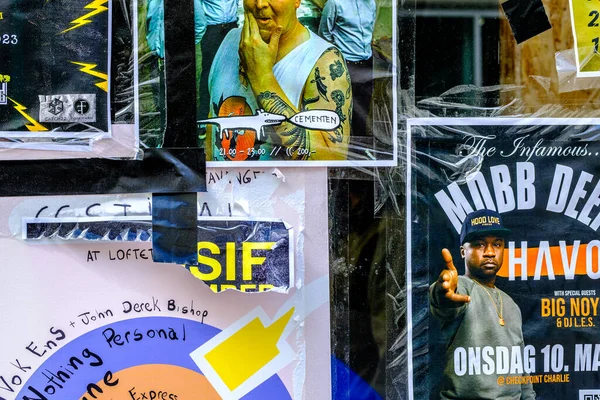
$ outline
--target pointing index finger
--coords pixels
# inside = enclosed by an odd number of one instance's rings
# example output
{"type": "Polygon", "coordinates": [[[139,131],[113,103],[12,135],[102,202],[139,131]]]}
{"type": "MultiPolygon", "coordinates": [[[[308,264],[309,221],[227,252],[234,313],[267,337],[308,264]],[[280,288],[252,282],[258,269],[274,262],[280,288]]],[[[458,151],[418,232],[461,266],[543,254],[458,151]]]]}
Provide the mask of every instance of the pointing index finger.
{"type": "Polygon", "coordinates": [[[452,255],[448,249],[444,248],[443,250],[442,248],[442,256],[446,264],[446,268],[452,271],[457,271],[453,263],[452,255]]]}

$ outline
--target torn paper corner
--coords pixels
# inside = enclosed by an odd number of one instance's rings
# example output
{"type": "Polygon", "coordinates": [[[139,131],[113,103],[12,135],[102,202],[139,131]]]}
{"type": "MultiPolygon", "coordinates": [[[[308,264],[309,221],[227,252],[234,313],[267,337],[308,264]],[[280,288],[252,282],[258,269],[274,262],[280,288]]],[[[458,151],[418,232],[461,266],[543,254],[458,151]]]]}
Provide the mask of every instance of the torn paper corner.
{"type": "Polygon", "coordinates": [[[576,58],[576,53],[574,49],[566,49],[568,50],[560,51],[555,53],[556,69],[558,77],[558,87],[559,93],[563,93],[584,90],[590,90],[600,88],[600,73],[595,76],[592,74],[588,74],[588,76],[579,76],[578,68],[576,58]]]}
{"type": "Polygon", "coordinates": [[[288,230],[293,230],[293,226],[285,221],[281,220],[281,221],[288,230]]]}
{"type": "Polygon", "coordinates": [[[276,168],[272,170],[272,175],[280,179],[284,182],[286,181],[285,175],[277,168],[276,168]]]}
{"type": "Polygon", "coordinates": [[[250,208],[249,204],[247,200],[236,200],[234,203],[234,210],[239,210],[245,215],[250,215],[250,208]]]}

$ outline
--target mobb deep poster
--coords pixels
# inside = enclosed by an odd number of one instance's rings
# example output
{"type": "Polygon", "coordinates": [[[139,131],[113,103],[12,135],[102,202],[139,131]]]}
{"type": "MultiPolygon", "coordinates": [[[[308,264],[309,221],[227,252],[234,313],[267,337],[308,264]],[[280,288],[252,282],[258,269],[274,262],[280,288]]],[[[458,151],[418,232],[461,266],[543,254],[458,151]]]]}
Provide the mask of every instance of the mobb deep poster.
{"type": "Polygon", "coordinates": [[[420,119],[409,121],[407,194],[409,370],[409,398],[514,399],[592,399],[599,395],[598,374],[600,367],[599,316],[600,240],[600,131],[597,120],[557,119],[420,119]]]}

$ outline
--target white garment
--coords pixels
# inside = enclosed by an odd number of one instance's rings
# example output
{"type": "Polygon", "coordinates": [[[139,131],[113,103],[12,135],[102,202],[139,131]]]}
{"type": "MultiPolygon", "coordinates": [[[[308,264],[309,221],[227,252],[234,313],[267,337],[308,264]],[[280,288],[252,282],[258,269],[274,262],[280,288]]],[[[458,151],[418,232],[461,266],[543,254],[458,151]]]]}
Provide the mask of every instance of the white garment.
{"type": "MultiPolygon", "coordinates": [[[[255,97],[250,86],[244,87],[241,83],[239,77],[239,55],[238,51],[242,27],[230,31],[219,48],[212,65],[209,77],[209,88],[211,103],[211,115],[216,115],[218,110],[213,109],[214,105],[232,96],[243,96],[254,113],[258,107],[255,97]]],[[[274,76],[289,99],[299,110],[300,106],[301,95],[306,82],[315,64],[324,52],[333,46],[310,31],[310,39],[295,48],[282,59],[276,63],[273,69],[274,76]]]]}
{"type": "MultiPolygon", "coordinates": [[[[210,115],[215,116],[219,113],[219,105],[228,98],[234,96],[243,97],[254,115],[259,107],[254,94],[250,85],[245,86],[241,83],[239,73],[239,46],[242,27],[230,31],[219,48],[212,64],[209,76],[210,108],[210,115]]],[[[310,39],[295,48],[273,66],[273,72],[276,79],[283,91],[296,108],[300,110],[301,97],[305,84],[314,66],[324,52],[333,46],[315,34],[310,31],[310,39]]],[[[213,160],[223,160],[216,145],[216,141],[219,136],[213,128],[212,140],[213,160]]],[[[260,160],[270,160],[270,149],[272,144],[268,141],[260,146],[267,151],[260,156],[260,160]]]]}

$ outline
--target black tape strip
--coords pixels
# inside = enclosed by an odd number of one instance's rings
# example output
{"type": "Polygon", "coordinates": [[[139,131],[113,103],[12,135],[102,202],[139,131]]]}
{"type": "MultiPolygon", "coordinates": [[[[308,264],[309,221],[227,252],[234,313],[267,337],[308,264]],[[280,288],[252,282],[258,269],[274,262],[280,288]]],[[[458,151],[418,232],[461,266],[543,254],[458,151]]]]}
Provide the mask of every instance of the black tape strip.
{"type": "MultiPolygon", "coordinates": [[[[197,145],[195,116],[196,112],[196,76],[194,30],[194,4],[192,0],[164,0],[165,36],[165,59],[167,102],[167,123],[164,141],[164,147],[193,147],[197,145]]],[[[152,234],[153,260],[157,262],[198,265],[197,251],[198,234],[197,225],[197,193],[160,194],[152,193],[152,234]]]]}
{"type": "Polygon", "coordinates": [[[197,193],[180,193],[178,194],[152,194],[152,236],[153,258],[154,262],[198,265],[197,249],[198,236],[197,221],[197,193]]]}
{"type": "Polygon", "coordinates": [[[165,58],[167,101],[167,124],[163,147],[197,147],[196,128],[196,76],[194,31],[194,4],[192,0],[164,0],[165,36],[165,58]]]}
{"type": "Polygon", "coordinates": [[[201,192],[206,190],[205,173],[205,157],[203,149],[149,149],[145,151],[143,160],[124,160],[94,159],[5,161],[0,162],[0,197],[13,196],[29,196],[74,194],[154,193],[177,192],[201,192]]]}
{"type": "Polygon", "coordinates": [[[508,0],[502,4],[502,7],[511,27],[512,31],[517,43],[521,43],[543,32],[552,28],[551,24],[546,14],[542,0],[508,0]]]}

